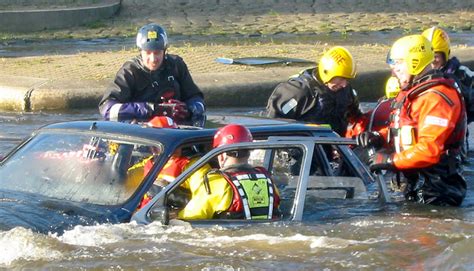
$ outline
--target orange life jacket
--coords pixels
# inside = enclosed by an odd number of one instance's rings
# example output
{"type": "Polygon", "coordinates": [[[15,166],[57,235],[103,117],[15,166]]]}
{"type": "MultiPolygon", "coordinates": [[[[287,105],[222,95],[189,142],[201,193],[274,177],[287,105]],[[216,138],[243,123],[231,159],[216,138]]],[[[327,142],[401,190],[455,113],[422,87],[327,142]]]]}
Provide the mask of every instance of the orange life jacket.
{"type": "MultiPolygon", "coordinates": [[[[189,163],[191,159],[185,156],[172,156],[167,162],[158,175],[157,179],[163,179],[167,181],[167,182],[171,182],[183,172],[189,163]]],[[[153,159],[149,159],[144,166],[144,176],[146,176],[152,168],[154,163],[153,159]]],[[[152,198],[149,194],[145,194],[140,203],[138,209],[140,209],[148,203],[152,198]]]]}
{"type": "Polygon", "coordinates": [[[349,126],[344,137],[349,138],[353,138],[363,132],[368,131],[379,131],[383,129],[388,127],[390,123],[390,115],[392,110],[391,105],[393,99],[384,99],[379,101],[373,110],[368,111],[361,116],[353,123],[349,126]]]}
{"type": "Polygon", "coordinates": [[[394,160],[395,166],[403,168],[413,168],[426,167],[437,163],[442,155],[450,151],[458,150],[464,139],[466,128],[466,115],[463,101],[459,91],[455,88],[454,81],[440,76],[433,75],[425,81],[416,85],[407,91],[395,102],[390,131],[390,142],[394,145],[396,153],[394,160]],[[455,120],[450,120],[433,116],[423,116],[423,107],[415,108],[414,101],[429,93],[434,93],[438,95],[437,101],[442,101],[436,109],[440,112],[456,112],[458,109],[456,105],[459,105],[461,109],[459,114],[455,120]],[[422,136],[419,130],[421,124],[426,125],[436,125],[432,136],[425,130],[422,136]],[[420,140],[423,140],[422,145],[415,147],[420,140]],[[456,96],[453,95],[453,90],[456,90],[456,96]],[[437,137],[431,142],[431,137],[437,137]],[[450,134],[443,135],[443,131],[450,134]],[[454,129],[448,128],[454,126],[454,129]],[[426,119],[418,119],[422,117],[426,119]],[[439,124],[435,124],[438,120],[439,124]]]}
{"type": "MultiPolygon", "coordinates": [[[[175,178],[181,174],[189,163],[190,162],[190,158],[189,157],[181,156],[172,156],[167,162],[162,169],[159,174],[157,179],[163,179],[169,182],[172,182],[175,178]]],[[[144,175],[147,175],[148,173],[151,169],[153,165],[154,161],[150,160],[145,164],[144,169],[144,175]]]]}

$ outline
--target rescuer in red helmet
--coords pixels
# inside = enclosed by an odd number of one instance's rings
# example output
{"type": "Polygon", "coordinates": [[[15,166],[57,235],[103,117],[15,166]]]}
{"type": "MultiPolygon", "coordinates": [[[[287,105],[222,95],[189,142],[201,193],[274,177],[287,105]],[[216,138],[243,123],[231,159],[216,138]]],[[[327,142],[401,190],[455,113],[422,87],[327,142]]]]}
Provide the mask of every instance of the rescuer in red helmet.
{"type": "MultiPolygon", "coordinates": [[[[239,150],[222,153],[218,157],[220,170],[210,170],[207,167],[204,172],[197,171],[188,180],[191,191],[191,199],[184,209],[178,213],[178,218],[183,219],[201,219],[224,218],[247,219],[271,219],[276,218],[278,214],[279,198],[278,192],[268,172],[263,168],[251,166],[248,162],[250,153],[249,150],[239,150]]],[[[216,148],[225,145],[253,141],[252,136],[249,130],[245,126],[234,124],[230,124],[223,127],[216,132],[213,141],[213,147],[216,148]]]]}

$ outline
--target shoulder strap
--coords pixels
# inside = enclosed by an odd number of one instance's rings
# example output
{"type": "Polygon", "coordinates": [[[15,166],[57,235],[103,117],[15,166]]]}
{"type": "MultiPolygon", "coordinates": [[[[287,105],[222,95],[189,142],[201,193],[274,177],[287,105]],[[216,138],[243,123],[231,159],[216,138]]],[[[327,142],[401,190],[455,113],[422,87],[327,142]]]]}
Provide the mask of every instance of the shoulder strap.
{"type": "MultiPolygon", "coordinates": [[[[169,55],[170,54],[166,54],[165,58],[165,62],[166,68],[169,72],[175,81],[179,79],[179,74],[178,65],[176,64],[176,60],[169,55]]],[[[168,78],[168,81],[170,81],[170,78],[168,78]]]]}
{"type": "Polygon", "coordinates": [[[452,79],[448,79],[443,76],[441,77],[435,77],[432,79],[424,82],[420,84],[413,89],[409,91],[409,93],[404,99],[412,100],[422,95],[425,91],[430,90],[430,92],[433,92],[439,94],[444,99],[449,103],[447,104],[453,105],[454,103],[443,93],[439,91],[432,89],[434,87],[440,85],[444,85],[448,87],[453,88],[459,90],[454,86],[454,82],[452,79]]]}

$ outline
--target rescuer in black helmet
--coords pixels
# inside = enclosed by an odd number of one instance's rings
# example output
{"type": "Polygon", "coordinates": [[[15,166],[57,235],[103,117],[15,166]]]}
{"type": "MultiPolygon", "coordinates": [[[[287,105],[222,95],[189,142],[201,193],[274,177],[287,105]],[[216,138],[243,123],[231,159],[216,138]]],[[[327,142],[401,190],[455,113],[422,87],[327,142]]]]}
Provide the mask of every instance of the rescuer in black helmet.
{"type": "Polygon", "coordinates": [[[106,120],[123,121],[148,121],[154,116],[167,116],[172,118],[176,123],[203,127],[206,119],[205,106],[202,92],[194,82],[186,65],[182,58],[176,55],[167,54],[166,50],[169,46],[167,34],[163,27],[153,22],[140,28],[136,38],[136,44],[141,54],[124,63],[117,73],[115,79],[109,86],[99,105],[100,113],[106,120]]]}

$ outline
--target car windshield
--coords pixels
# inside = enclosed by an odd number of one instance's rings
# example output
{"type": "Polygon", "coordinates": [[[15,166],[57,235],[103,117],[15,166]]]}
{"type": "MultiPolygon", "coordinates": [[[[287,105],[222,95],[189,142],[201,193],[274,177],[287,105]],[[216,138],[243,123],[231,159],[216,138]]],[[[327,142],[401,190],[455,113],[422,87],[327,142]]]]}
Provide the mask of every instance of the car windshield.
{"type": "Polygon", "coordinates": [[[30,193],[51,198],[76,202],[106,205],[115,205],[123,203],[133,194],[144,178],[144,169],[147,161],[160,155],[163,149],[160,143],[153,144],[96,135],[76,133],[60,133],[48,132],[37,135],[3,162],[0,168],[0,186],[2,190],[30,193]]]}

